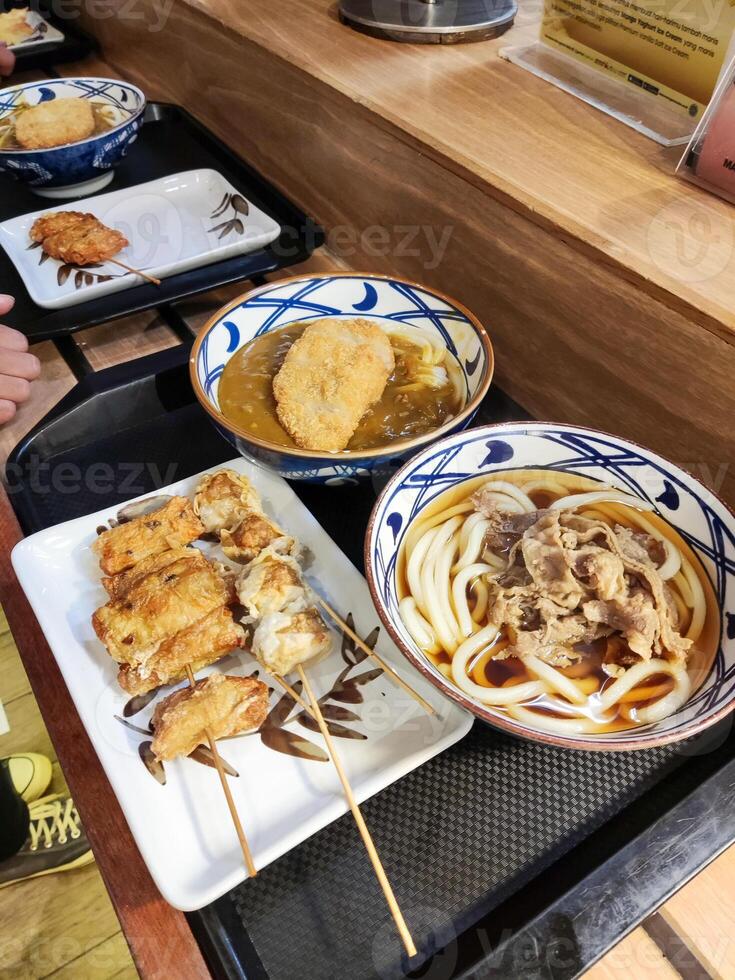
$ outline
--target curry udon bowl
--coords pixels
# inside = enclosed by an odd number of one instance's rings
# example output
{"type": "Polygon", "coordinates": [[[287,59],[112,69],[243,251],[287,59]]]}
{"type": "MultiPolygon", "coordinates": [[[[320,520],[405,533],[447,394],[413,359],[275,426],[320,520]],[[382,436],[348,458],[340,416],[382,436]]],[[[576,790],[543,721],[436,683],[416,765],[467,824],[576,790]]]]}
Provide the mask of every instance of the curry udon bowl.
{"type": "Polygon", "coordinates": [[[60,199],[80,196],[98,191],[112,180],[115,166],[125,157],[136,138],[143,121],[146,99],[142,91],[130,83],[111,79],[75,77],[62,79],[48,79],[5,88],[0,95],[0,169],[27,185],[40,196],[60,199]],[[2,127],[22,106],[34,106],[63,98],[87,101],[93,105],[97,121],[95,132],[86,139],[42,149],[23,149],[8,142],[2,127]]]}
{"type": "MultiPolygon", "coordinates": [[[[190,362],[190,375],[196,396],[223,435],[230,440],[242,455],[270,468],[286,478],[339,486],[381,473],[391,475],[406,458],[437,438],[468,426],[490,385],[493,371],[493,352],[489,338],[479,321],[461,304],[427,287],[385,276],[347,273],[330,275],[292,277],[249,291],[216,313],[197,336],[190,362]],[[310,321],[332,317],[342,319],[358,318],[372,320],[386,331],[414,331],[451,360],[461,401],[455,414],[433,429],[375,447],[334,452],[319,452],[286,445],[256,436],[252,430],[226,416],[221,406],[221,380],[228,365],[251,341],[284,328],[291,330],[310,321]]],[[[243,376],[243,388],[248,386],[248,376],[243,376]]]]}
{"type": "Polygon", "coordinates": [[[374,507],[365,540],[365,564],[372,597],[383,623],[408,660],[446,695],[485,722],[518,736],[570,748],[620,750],[653,747],[693,736],[729,714],[735,704],[735,516],[716,496],[685,471],[653,452],[612,435],[567,425],[546,423],[509,423],[456,433],[416,455],[389,481],[374,507]],[[564,585],[544,607],[534,592],[545,577],[564,585]],[[539,662],[539,642],[555,665],[539,662]],[[633,509],[626,501],[632,496],[640,503],[633,509]],[[512,618],[517,607],[525,618],[512,618]]]}

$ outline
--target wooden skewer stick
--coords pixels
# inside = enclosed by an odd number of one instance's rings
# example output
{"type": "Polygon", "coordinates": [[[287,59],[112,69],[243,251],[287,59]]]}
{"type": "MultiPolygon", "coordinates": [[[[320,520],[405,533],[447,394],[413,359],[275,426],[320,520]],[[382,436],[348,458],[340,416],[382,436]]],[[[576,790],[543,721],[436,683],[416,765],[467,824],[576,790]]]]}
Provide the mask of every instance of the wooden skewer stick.
{"type": "Polygon", "coordinates": [[[393,918],[408,955],[412,957],[416,955],[416,948],[377,852],[369,831],[354,796],[349,782],[335,749],[333,741],[325,722],[317,699],[310,685],[303,667],[299,664],[297,669],[305,691],[316,715],[316,719],[343,788],[348,803],[384,894],[393,918]]]}
{"type": "Polygon", "coordinates": [[[421,695],[416,691],[375,651],[370,648],[329,605],[324,599],[317,595],[317,601],[330,617],[356,644],[359,648],[375,661],[394,682],[412,697],[431,715],[437,714],[435,708],[421,695]]]}
{"type": "Polygon", "coordinates": [[[108,259],[108,261],[121,267],[133,274],[138,275],[152,284],[158,286],[162,285],[160,279],[154,277],[141,270],[132,267],[117,259],[108,259]]]}
{"type": "Polygon", "coordinates": [[[286,682],[284,678],[276,674],[270,674],[281,686],[299,706],[301,706],[316,722],[318,720],[311,706],[295,691],[293,687],[286,682]]]}
{"type": "MultiPolygon", "coordinates": [[[[209,729],[205,727],[205,733],[222,786],[234,826],[238,837],[249,876],[255,877],[257,872],[248,843],[237,812],[231,793],[224,768],[215,741],[209,729]]],[[[186,664],[186,673],[188,681],[192,688],[195,684],[195,680],[190,666],[186,664]]]]}

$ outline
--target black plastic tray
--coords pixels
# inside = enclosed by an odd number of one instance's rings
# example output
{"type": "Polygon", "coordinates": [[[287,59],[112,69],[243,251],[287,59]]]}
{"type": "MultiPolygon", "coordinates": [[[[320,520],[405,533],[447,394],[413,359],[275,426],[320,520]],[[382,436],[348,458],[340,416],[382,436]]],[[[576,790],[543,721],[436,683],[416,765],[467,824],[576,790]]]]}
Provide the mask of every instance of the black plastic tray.
{"type": "MultiPolygon", "coordinates": [[[[305,260],[324,240],[320,228],[185,110],[170,104],[152,103],[147,106],[144,124],[129,154],[116,169],[114,179],[101,193],[105,193],[192,169],[211,168],[218,171],[249,200],[281,225],[281,235],[268,247],[165,278],[159,286],[144,284],[104,297],[58,310],[43,309],[33,302],[7,254],[0,247],[0,280],[4,291],[16,296],[16,305],[4,321],[25,333],[31,342],[66,335],[77,330],[275,270],[305,260]]],[[[6,175],[0,175],[0,222],[51,205],[6,175]]]]}
{"type": "Polygon", "coordinates": [[[18,7],[28,7],[39,12],[44,19],[64,34],[63,40],[48,44],[41,48],[24,49],[21,45],[15,52],[16,58],[16,72],[27,71],[80,60],[98,47],[96,40],[78,27],[70,16],[59,16],[54,10],[54,4],[32,3],[27,0],[1,0],[0,7],[3,11],[18,7]]]}
{"type": "MultiPolygon", "coordinates": [[[[735,838],[735,737],[728,722],[687,743],[643,752],[599,753],[565,751],[510,738],[478,722],[465,739],[365,803],[365,815],[420,951],[416,976],[568,979],[577,976],[735,838]]],[[[184,346],[86,377],[16,448],[9,459],[7,476],[13,504],[26,533],[117,503],[231,458],[234,453],[192,398],[184,346]]],[[[215,976],[288,980],[401,977],[406,966],[387,910],[350,816],[334,823],[216,902],[188,917],[215,976]]],[[[325,488],[296,483],[294,488],[333,538],[360,568],[363,533],[377,487],[325,488]]],[[[528,416],[494,387],[482,407],[478,422],[506,421],[528,416]]]]}

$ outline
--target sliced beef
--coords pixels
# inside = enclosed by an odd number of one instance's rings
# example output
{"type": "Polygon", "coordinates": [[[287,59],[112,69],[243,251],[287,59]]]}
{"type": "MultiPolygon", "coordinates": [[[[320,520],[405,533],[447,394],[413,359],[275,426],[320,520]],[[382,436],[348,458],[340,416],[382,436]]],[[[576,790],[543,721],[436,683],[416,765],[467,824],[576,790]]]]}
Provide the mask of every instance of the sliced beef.
{"type": "Polygon", "coordinates": [[[547,510],[540,513],[536,522],[524,532],[521,547],[526,567],[540,595],[544,595],[567,609],[576,608],[583,596],[583,588],[573,575],[570,565],[570,555],[561,542],[561,527],[559,521],[559,512],[547,510]]]}
{"type": "Polygon", "coordinates": [[[656,570],[665,561],[665,549],[654,537],[616,524],[614,529],[602,521],[586,518],[572,512],[547,509],[519,515],[503,513],[489,496],[480,491],[472,497],[476,507],[492,522],[485,543],[493,552],[508,555],[508,566],[501,573],[489,577],[490,595],[488,614],[492,622],[511,627],[514,639],[501,656],[534,655],[553,665],[566,665],[583,655],[574,648],[618,631],[626,642],[622,657],[605,665],[612,672],[635,661],[666,653],[684,659],[691,643],[677,632],[678,615],[670,591],[656,570]]]}
{"type": "Polygon", "coordinates": [[[495,554],[505,555],[519,541],[525,531],[537,521],[540,512],[536,511],[528,513],[516,514],[505,512],[499,508],[496,500],[492,499],[493,491],[481,489],[474,494],[471,499],[477,511],[483,514],[491,524],[486,534],[485,543],[495,554]]]}

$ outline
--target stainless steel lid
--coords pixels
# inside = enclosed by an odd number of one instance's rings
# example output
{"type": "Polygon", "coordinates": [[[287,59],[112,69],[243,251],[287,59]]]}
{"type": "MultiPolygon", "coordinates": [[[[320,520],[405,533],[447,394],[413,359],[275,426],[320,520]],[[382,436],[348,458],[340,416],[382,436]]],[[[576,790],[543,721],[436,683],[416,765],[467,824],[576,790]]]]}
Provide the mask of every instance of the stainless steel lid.
{"type": "Polygon", "coordinates": [[[391,40],[415,43],[459,43],[483,40],[499,36],[512,25],[517,9],[516,0],[438,0],[432,3],[425,0],[340,0],[340,16],[343,22],[366,33],[391,40]]]}

